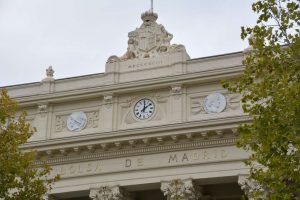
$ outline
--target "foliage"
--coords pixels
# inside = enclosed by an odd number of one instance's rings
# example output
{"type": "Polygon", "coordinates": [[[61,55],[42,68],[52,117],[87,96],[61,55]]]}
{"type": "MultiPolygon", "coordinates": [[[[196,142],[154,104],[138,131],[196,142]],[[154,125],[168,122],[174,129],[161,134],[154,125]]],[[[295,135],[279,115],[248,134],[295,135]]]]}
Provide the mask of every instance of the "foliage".
{"type": "Polygon", "coordinates": [[[40,166],[36,166],[34,162],[36,157],[35,152],[31,151],[25,152],[21,151],[19,147],[26,142],[35,131],[26,121],[26,113],[24,112],[17,116],[18,108],[17,103],[12,100],[8,95],[6,90],[1,90],[0,93],[0,199],[9,200],[22,200],[26,199],[35,200],[41,200],[43,197],[51,187],[52,183],[59,177],[49,178],[50,167],[44,164],[40,166]]]}
{"type": "Polygon", "coordinates": [[[265,190],[251,190],[249,195],[258,200],[263,195],[267,195],[266,199],[300,199],[300,40],[299,35],[300,17],[299,4],[300,0],[259,0],[252,4],[252,10],[258,15],[257,24],[253,27],[242,27],[242,31],[241,35],[242,39],[248,39],[250,48],[245,51],[246,55],[243,64],[245,68],[242,76],[233,81],[224,83],[224,87],[228,88],[231,91],[242,94],[243,110],[251,116],[253,120],[251,124],[245,124],[240,127],[241,137],[238,142],[238,146],[251,151],[252,154],[246,164],[250,165],[250,179],[263,187],[265,190]]]}

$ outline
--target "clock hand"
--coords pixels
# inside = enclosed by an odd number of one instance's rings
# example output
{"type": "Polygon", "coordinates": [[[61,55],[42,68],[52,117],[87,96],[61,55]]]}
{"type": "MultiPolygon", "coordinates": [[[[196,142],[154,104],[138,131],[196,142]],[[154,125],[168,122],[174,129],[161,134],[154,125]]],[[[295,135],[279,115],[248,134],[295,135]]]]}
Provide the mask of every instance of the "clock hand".
{"type": "Polygon", "coordinates": [[[142,110],[140,111],[145,112],[146,106],[145,100],[143,100],[144,104],[144,106],[142,110]]]}
{"type": "Polygon", "coordinates": [[[153,104],[149,103],[144,109],[144,112],[146,108],[147,108],[151,105],[153,104]]]}

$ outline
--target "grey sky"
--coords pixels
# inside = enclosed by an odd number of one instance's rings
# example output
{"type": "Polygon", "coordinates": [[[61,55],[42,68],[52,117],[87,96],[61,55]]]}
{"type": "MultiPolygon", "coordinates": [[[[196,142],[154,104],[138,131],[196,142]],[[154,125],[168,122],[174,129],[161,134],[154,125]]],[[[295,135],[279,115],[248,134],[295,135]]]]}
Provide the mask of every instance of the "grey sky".
{"type": "MultiPolygon", "coordinates": [[[[55,79],[103,72],[107,58],[112,55],[120,56],[125,53],[127,46],[127,33],[141,25],[140,14],[150,8],[150,0],[0,0],[0,86],[41,81],[45,76],[45,70],[49,65],[53,65],[55,79]]],[[[247,47],[247,43],[240,40],[240,26],[245,25],[254,25],[255,17],[251,10],[251,0],[154,0],[154,10],[158,15],[158,23],[163,24],[168,32],[174,35],[172,43],[184,44],[191,58],[195,58],[233,52],[240,51],[247,47]]]]}

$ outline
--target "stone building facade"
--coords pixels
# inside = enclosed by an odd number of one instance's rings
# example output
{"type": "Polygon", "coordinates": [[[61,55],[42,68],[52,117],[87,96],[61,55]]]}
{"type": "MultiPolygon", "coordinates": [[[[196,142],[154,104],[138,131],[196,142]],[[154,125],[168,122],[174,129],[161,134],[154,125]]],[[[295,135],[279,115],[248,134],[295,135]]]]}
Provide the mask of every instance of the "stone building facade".
{"type": "Polygon", "coordinates": [[[158,15],[150,10],[142,14],[143,25],[128,34],[128,48],[123,56],[112,56],[107,60],[105,73],[55,80],[52,66],[47,69],[46,77],[40,82],[7,87],[11,96],[17,100],[28,113],[28,121],[37,128],[37,132],[23,148],[28,149],[35,148],[38,152],[38,157],[46,159],[48,164],[53,167],[53,173],[61,175],[61,180],[56,183],[49,195],[52,199],[64,200],[68,199],[81,200],[91,199],[96,200],[159,200],[163,199],[172,200],[180,199],[185,200],[231,200],[240,199],[243,193],[238,183],[248,171],[243,162],[249,155],[234,145],[238,136],[237,128],[240,123],[248,122],[249,118],[241,111],[240,95],[231,93],[221,87],[220,81],[233,78],[242,73],[243,52],[239,52],[202,58],[191,59],[183,45],[171,44],[172,36],[164,27],[156,22],[158,15]]]}

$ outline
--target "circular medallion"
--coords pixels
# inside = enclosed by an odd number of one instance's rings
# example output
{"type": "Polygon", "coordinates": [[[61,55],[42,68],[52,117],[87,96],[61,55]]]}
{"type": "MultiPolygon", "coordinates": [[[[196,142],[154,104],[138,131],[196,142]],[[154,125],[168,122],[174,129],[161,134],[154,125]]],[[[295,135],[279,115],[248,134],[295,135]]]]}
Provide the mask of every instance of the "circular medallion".
{"type": "Polygon", "coordinates": [[[204,101],[204,108],[207,113],[219,113],[223,111],[226,107],[226,100],[225,96],[219,93],[214,93],[207,96],[204,101]]]}
{"type": "Polygon", "coordinates": [[[145,98],[140,100],[135,104],[133,112],[134,112],[135,117],[141,120],[145,120],[151,117],[154,113],[155,109],[155,105],[153,101],[145,98]]]}
{"type": "Polygon", "coordinates": [[[80,131],[85,128],[85,127],[87,123],[87,117],[85,113],[83,112],[75,112],[71,114],[67,120],[67,126],[68,130],[73,131],[80,131]]]}

